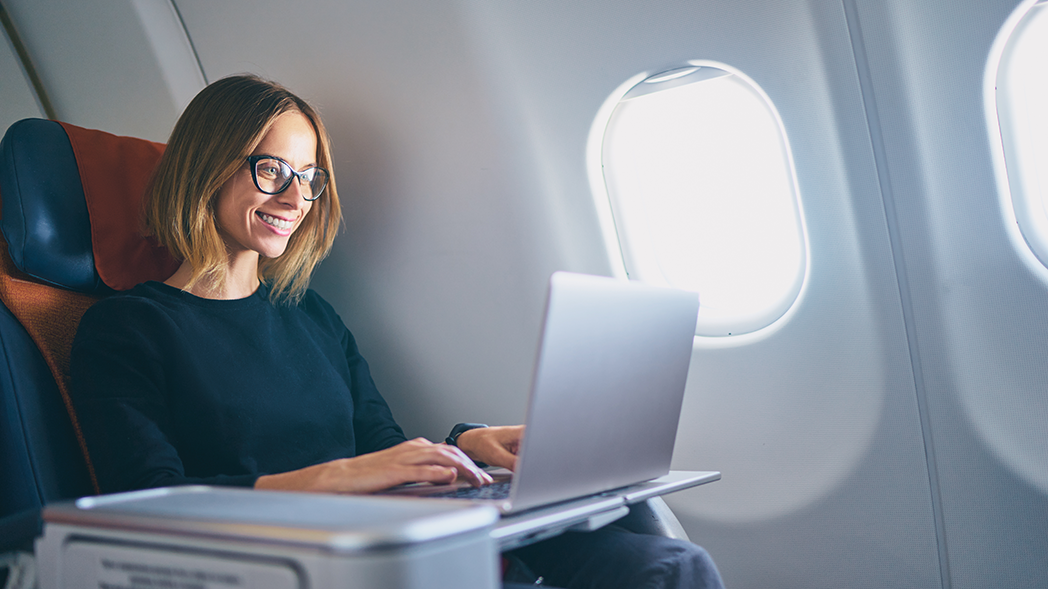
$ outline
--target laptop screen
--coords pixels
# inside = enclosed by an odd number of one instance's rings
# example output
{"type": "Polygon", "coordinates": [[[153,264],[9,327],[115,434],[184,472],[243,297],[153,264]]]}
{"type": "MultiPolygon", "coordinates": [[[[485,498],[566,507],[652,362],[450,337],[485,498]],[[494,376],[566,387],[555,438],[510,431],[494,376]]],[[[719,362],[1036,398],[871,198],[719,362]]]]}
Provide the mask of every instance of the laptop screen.
{"type": "Polygon", "coordinates": [[[513,511],[632,484],[666,474],[669,470],[691,356],[698,306],[698,294],[603,277],[557,272],[551,277],[544,325],[535,367],[526,427],[512,500],[513,511]]]}

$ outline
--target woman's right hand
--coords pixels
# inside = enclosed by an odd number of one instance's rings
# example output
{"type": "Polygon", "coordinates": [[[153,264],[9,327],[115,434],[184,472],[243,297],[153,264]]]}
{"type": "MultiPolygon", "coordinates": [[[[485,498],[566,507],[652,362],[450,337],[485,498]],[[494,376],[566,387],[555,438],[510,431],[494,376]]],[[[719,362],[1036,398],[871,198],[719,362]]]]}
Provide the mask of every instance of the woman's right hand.
{"type": "Polygon", "coordinates": [[[441,484],[451,483],[461,476],[476,487],[492,483],[491,477],[479,468],[459,448],[442,444],[435,444],[423,438],[416,438],[387,449],[350,458],[340,459],[285,473],[259,476],[255,484],[255,489],[285,490],[342,493],[371,493],[409,482],[429,482],[441,484]]]}

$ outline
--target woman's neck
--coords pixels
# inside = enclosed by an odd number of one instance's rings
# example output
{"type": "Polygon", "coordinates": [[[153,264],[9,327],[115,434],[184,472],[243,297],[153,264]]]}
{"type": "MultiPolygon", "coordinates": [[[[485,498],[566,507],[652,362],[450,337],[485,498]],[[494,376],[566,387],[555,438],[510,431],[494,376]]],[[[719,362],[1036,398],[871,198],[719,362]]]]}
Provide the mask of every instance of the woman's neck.
{"type": "Polygon", "coordinates": [[[258,271],[258,260],[257,255],[253,257],[231,257],[230,262],[218,276],[203,277],[187,289],[186,287],[193,276],[194,268],[188,261],[184,262],[172,276],[163,282],[167,285],[184,290],[194,295],[202,298],[222,300],[230,300],[246,298],[254,293],[259,286],[258,271]]]}

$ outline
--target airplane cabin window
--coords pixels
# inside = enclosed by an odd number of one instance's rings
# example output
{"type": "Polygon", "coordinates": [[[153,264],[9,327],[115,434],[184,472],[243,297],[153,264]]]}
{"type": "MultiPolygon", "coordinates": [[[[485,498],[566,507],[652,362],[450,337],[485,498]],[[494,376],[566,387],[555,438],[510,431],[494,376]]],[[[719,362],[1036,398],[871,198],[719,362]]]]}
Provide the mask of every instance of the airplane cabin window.
{"type": "Polygon", "coordinates": [[[604,208],[606,240],[614,258],[621,254],[622,269],[630,278],[696,291],[700,294],[700,310],[695,334],[711,339],[757,332],[781,320],[798,299],[805,281],[808,254],[803,218],[791,153],[780,117],[765,93],[744,74],[724,64],[695,60],[682,67],[630,80],[613,93],[599,113],[591,132],[589,150],[590,179],[599,208],[604,208]]]}
{"type": "Polygon", "coordinates": [[[1032,253],[1037,262],[1032,265],[1037,273],[1048,279],[1048,164],[1048,74],[1048,0],[1021,5],[1001,30],[987,69],[986,84],[987,113],[991,140],[997,142],[996,149],[999,191],[1006,217],[1013,234],[1013,243],[1024,253],[1032,253]]]}

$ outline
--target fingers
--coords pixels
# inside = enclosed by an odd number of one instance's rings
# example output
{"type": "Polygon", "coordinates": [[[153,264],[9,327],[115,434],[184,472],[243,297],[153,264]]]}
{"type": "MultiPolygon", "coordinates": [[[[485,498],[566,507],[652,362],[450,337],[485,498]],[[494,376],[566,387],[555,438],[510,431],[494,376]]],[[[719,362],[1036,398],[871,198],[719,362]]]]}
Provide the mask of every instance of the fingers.
{"type": "Polygon", "coordinates": [[[458,445],[470,458],[495,466],[499,466],[512,470],[516,468],[517,454],[524,431],[524,425],[506,426],[472,429],[461,434],[458,439],[458,445]]]}
{"type": "Polygon", "coordinates": [[[508,442],[493,446],[490,450],[488,458],[490,460],[489,464],[506,468],[512,471],[516,471],[517,461],[517,454],[519,447],[519,440],[515,439],[508,442]]]}
{"type": "MultiPolygon", "coordinates": [[[[399,450],[399,464],[425,467],[429,466],[450,468],[452,473],[451,481],[460,476],[474,486],[480,486],[492,483],[491,477],[477,466],[469,457],[456,447],[442,444],[434,444],[422,438],[418,438],[401,444],[389,450],[399,450]]],[[[416,471],[418,478],[409,479],[402,482],[451,482],[446,479],[446,470],[422,468],[416,471]]]]}
{"type": "Polygon", "coordinates": [[[484,472],[464,453],[456,447],[432,443],[422,438],[418,438],[381,451],[319,464],[294,471],[259,477],[255,484],[256,488],[269,489],[348,493],[369,493],[410,482],[450,483],[460,476],[476,487],[493,482],[491,476],[484,472]]]}
{"type": "Polygon", "coordinates": [[[455,481],[458,476],[458,469],[451,467],[432,465],[422,465],[416,467],[410,471],[410,481],[405,482],[428,482],[438,484],[449,484],[455,481]]]}
{"type": "Polygon", "coordinates": [[[460,476],[474,486],[479,486],[491,483],[491,477],[478,468],[475,463],[457,448],[441,444],[435,444],[423,438],[416,438],[375,454],[376,458],[381,460],[381,466],[389,477],[389,486],[410,482],[450,483],[460,476]]]}
{"type": "Polygon", "coordinates": [[[496,466],[515,471],[517,459],[516,455],[499,446],[496,446],[491,448],[485,459],[481,461],[493,466],[496,466]]]}

